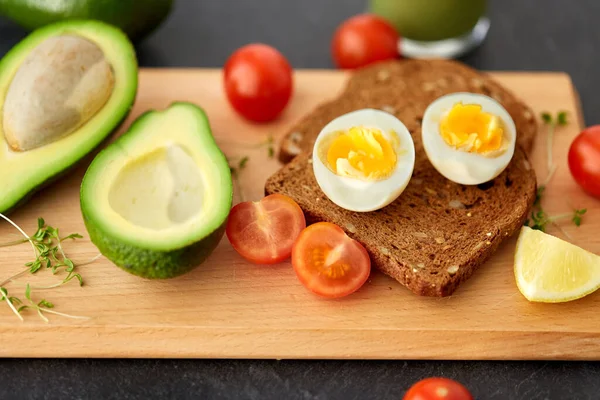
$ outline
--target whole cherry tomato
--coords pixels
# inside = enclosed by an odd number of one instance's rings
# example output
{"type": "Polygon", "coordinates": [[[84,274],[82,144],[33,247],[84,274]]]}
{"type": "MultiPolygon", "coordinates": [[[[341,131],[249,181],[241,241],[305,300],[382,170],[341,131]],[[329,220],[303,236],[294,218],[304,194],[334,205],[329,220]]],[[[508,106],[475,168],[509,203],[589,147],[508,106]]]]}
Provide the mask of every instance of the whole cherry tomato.
{"type": "Polygon", "coordinates": [[[264,44],[250,44],[239,49],[232,54],[227,61],[224,68],[224,82],[227,98],[236,111],[249,120],[257,122],[266,122],[275,119],[287,105],[291,96],[293,83],[292,68],[284,56],[274,48],[264,44]]]}
{"type": "Polygon", "coordinates": [[[469,391],[461,384],[451,379],[439,377],[433,377],[424,379],[414,384],[405,395],[403,400],[473,400],[473,398],[469,391]]]}
{"type": "Polygon", "coordinates": [[[580,133],[571,144],[568,155],[568,162],[571,173],[575,180],[585,191],[594,196],[600,198],[600,125],[589,127],[580,133]]]}
{"type": "Polygon", "coordinates": [[[378,16],[370,14],[363,14],[352,17],[344,22],[337,28],[332,41],[332,53],[334,61],[338,68],[349,69],[359,68],[378,61],[393,59],[399,57],[399,35],[392,25],[384,19],[378,16]]]}

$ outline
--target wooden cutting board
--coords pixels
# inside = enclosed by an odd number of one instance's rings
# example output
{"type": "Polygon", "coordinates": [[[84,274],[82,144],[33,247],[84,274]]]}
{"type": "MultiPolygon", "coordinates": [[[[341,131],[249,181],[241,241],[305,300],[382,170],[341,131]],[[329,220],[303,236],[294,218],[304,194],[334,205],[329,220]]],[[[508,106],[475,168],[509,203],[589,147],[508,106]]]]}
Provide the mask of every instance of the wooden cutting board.
{"type": "MultiPolygon", "coordinates": [[[[253,266],[241,259],[225,239],[205,264],[183,277],[166,281],[148,281],[129,275],[103,258],[79,269],[86,283],[82,288],[73,283],[59,289],[33,292],[33,299],[46,298],[54,303],[57,311],[91,317],[87,320],[73,320],[51,315],[47,325],[33,313],[24,313],[25,323],[17,320],[5,303],[0,304],[0,357],[179,357],[260,358],[459,359],[600,359],[600,292],[567,304],[531,304],[517,290],[512,270],[515,241],[513,237],[450,298],[419,298],[391,279],[376,271],[360,291],[345,299],[333,301],[316,298],[298,282],[289,263],[273,266],[253,266]]],[[[345,83],[346,75],[333,71],[297,71],[294,99],[279,122],[258,126],[244,122],[231,110],[223,96],[220,70],[142,70],[137,103],[122,129],[147,108],[163,108],[176,99],[195,102],[206,109],[218,142],[228,156],[247,155],[251,158],[241,176],[242,190],[246,199],[260,199],[265,179],[279,167],[276,160],[268,159],[266,149],[249,150],[243,146],[258,143],[270,134],[282,135],[288,126],[321,101],[334,97],[345,83]]],[[[563,225],[576,244],[600,254],[600,202],[584,195],[571,178],[566,163],[568,146],[583,124],[577,97],[569,77],[561,73],[493,73],[494,77],[518,94],[537,112],[567,110],[572,120],[568,126],[557,129],[554,156],[559,168],[545,195],[544,206],[551,213],[568,211],[572,206],[589,208],[583,225],[577,229],[569,223],[563,225]]],[[[79,186],[87,163],[38,195],[11,216],[29,233],[34,232],[38,215],[65,232],[78,232],[86,235],[79,208],[79,186]]],[[[23,269],[23,264],[32,258],[29,245],[0,249],[0,281],[23,269]]],[[[87,238],[66,245],[67,253],[76,261],[86,261],[99,253],[87,238]]],[[[5,286],[13,293],[22,293],[25,281],[40,285],[57,281],[44,270],[34,277],[26,277],[5,286]]],[[[532,159],[539,177],[545,177],[545,131],[541,131],[532,159]]],[[[0,223],[0,243],[17,239],[19,234],[5,223],[0,223]]]]}

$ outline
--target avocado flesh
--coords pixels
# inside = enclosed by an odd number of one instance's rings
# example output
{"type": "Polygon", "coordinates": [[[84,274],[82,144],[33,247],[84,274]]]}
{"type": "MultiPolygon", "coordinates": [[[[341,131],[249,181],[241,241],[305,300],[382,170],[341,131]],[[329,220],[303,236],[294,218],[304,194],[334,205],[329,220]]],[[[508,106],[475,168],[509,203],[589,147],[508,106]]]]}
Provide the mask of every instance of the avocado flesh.
{"type": "Polygon", "coordinates": [[[124,31],[135,42],[152,32],[168,15],[172,7],[173,0],[0,0],[0,14],[12,20],[26,29],[33,30],[49,24],[72,19],[86,19],[102,21],[118,27],[124,31]]]}
{"type": "Polygon", "coordinates": [[[171,278],[187,272],[202,263],[215,248],[223,236],[226,222],[232,203],[232,181],[228,162],[214,141],[207,117],[201,109],[190,103],[175,103],[163,111],[150,111],[139,117],[124,135],[97,155],[86,172],[81,189],[81,209],[91,240],[108,259],[130,273],[147,278],[171,278]]]}
{"type": "Polygon", "coordinates": [[[137,65],[134,48],[124,34],[115,27],[96,21],[70,21],[47,26],[35,31],[18,44],[0,60],[0,110],[7,108],[5,103],[11,84],[24,62],[34,50],[48,40],[56,37],[67,36],[83,38],[101,49],[110,66],[114,82],[109,96],[93,114],[86,117],[84,122],[66,135],[26,150],[16,151],[10,147],[6,137],[11,135],[4,131],[3,112],[0,112],[0,189],[0,213],[7,213],[25,201],[32,194],[62,174],[95,148],[116,128],[129,112],[135,98],[137,87],[137,65]]]}

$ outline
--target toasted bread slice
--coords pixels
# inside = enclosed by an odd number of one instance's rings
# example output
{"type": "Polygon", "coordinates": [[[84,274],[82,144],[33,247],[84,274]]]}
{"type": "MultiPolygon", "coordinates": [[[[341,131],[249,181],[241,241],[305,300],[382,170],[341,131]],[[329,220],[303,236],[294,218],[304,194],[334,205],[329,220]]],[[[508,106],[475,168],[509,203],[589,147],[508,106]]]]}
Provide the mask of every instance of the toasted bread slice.
{"type": "Polygon", "coordinates": [[[497,83],[492,78],[458,62],[446,60],[404,60],[379,63],[358,71],[350,78],[344,91],[337,99],[320,105],[311,113],[290,129],[281,142],[279,158],[283,163],[288,162],[303,151],[310,150],[321,128],[338,115],[366,107],[379,108],[400,117],[399,102],[404,105],[415,102],[422,108],[416,111],[412,118],[420,121],[427,105],[440,96],[450,93],[463,91],[484,94],[494,98],[505,107],[515,122],[518,134],[518,143],[527,153],[531,150],[537,130],[537,123],[532,111],[509,91],[497,83]]]}
{"type": "Polygon", "coordinates": [[[332,203],[322,192],[316,182],[312,169],[310,153],[304,152],[267,180],[265,190],[267,194],[280,193],[291,197],[298,203],[305,213],[308,223],[327,221],[339,225],[350,236],[363,244],[369,253],[373,266],[395,279],[418,295],[435,296],[448,296],[494,253],[502,241],[520,229],[535,198],[536,182],[534,173],[523,150],[517,147],[513,159],[505,171],[491,182],[477,186],[467,186],[456,184],[442,177],[425,158],[419,157],[416,162],[414,175],[406,189],[396,201],[381,210],[367,213],[358,213],[345,210],[332,203]]]}
{"type": "Polygon", "coordinates": [[[282,155],[287,160],[296,153],[301,154],[269,179],[265,187],[266,194],[279,193],[292,197],[303,209],[309,223],[328,221],[340,226],[353,238],[362,243],[369,252],[373,266],[394,278],[418,295],[445,296],[452,294],[459,284],[469,278],[478,267],[493,254],[503,240],[511,235],[521,227],[535,199],[536,178],[523,149],[531,149],[537,128],[533,113],[510,93],[484,76],[455,62],[445,61],[403,61],[382,64],[359,71],[349,82],[347,88],[338,99],[321,105],[302,119],[284,140],[282,155]],[[362,108],[378,108],[396,115],[407,127],[415,142],[416,159],[414,172],[410,184],[396,201],[381,210],[368,213],[356,213],[342,209],[334,204],[323,194],[315,180],[311,163],[312,144],[322,127],[337,116],[362,108]],[[476,186],[467,186],[456,184],[446,179],[435,170],[426,157],[421,140],[421,118],[428,104],[440,95],[455,91],[469,91],[489,94],[500,100],[515,120],[518,144],[513,159],[505,171],[491,182],[476,186]],[[453,89],[437,84],[436,93],[406,87],[420,86],[441,78],[453,83],[449,84],[453,89]],[[483,83],[479,91],[473,89],[479,85],[472,82],[461,87],[456,82],[480,79],[483,83]],[[403,79],[411,80],[411,84],[403,83],[403,79]]]}

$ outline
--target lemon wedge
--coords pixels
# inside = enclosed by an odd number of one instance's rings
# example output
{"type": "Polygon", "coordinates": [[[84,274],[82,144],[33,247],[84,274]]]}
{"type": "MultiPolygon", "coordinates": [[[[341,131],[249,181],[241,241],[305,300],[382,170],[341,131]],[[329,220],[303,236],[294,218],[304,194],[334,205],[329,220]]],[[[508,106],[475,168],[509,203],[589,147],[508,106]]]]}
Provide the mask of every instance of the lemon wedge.
{"type": "Polygon", "coordinates": [[[528,227],[522,227],[516,247],[514,271],[518,288],[528,301],[553,303],[571,301],[585,296],[600,288],[600,256],[594,254],[567,242],[538,230],[534,230],[528,227]]]}

